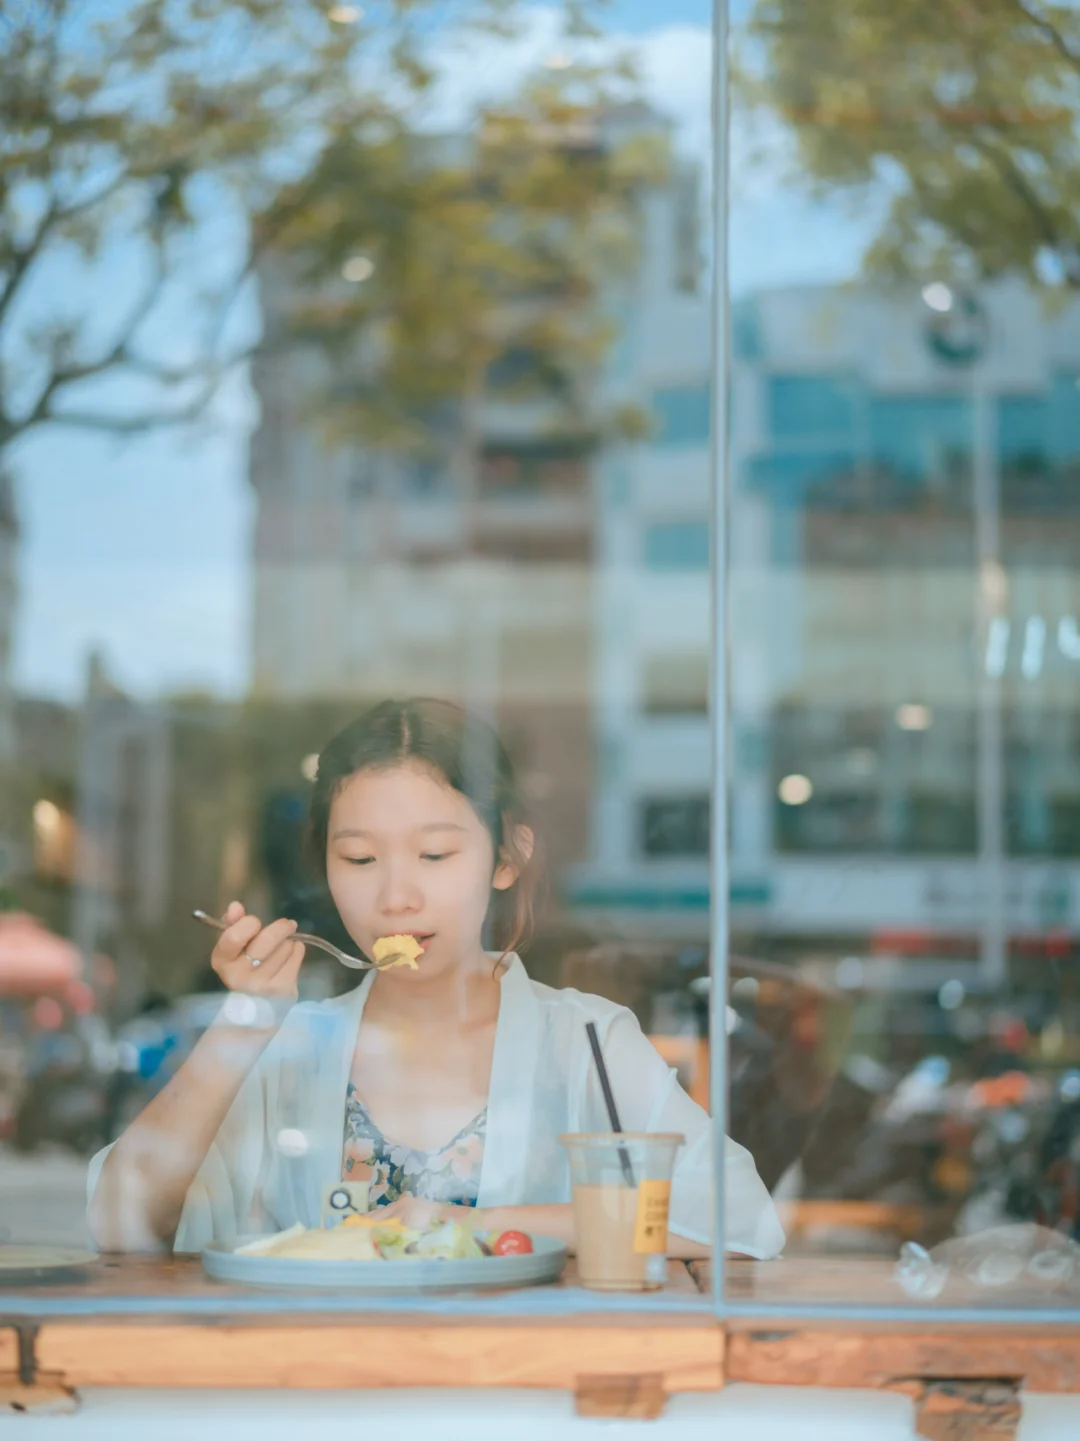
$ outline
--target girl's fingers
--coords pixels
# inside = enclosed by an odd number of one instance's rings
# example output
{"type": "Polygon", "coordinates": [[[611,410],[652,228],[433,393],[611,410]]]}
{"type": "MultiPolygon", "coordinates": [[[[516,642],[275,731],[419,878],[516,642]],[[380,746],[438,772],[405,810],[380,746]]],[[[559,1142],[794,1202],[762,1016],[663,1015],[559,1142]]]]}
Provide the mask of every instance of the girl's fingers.
{"type": "Polygon", "coordinates": [[[302,943],[287,941],[276,949],[270,958],[253,972],[251,985],[253,989],[281,995],[292,995],[294,999],[298,990],[297,977],[304,958],[305,948],[302,943]]]}
{"type": "Polygon", "coordinates": [[[238,901],[234,900],[228,904],[224,913],[221,918],[224,923],[230,926],[242,918],[245,914],[245,910],[242,904],[238,901]]]}
{"type": "Polygon", "coordinates": [[[241,958],[241,964],[245,964],[257,973],[258,978],[263,981],[274,981],[288,961],[291,954],[291,930],[295,930],[296,922],[286,922],[291,929],[272,949],[268,949],[266,939],[271,934],[271,928],[267,928],[248,949],[247,956],[241,958]],[[251,957],[257,958],[261,964],[257,967],[251,967],[251,957]]]}
{"type": "Polygon", "coordinates": [[[235,961],[256,937],[262,928],[258,917],[251,915],[245,915],[230,925],[221,935],[214,949],[213,956],[215,964],[228,965],[235,961]]]}
{"type": "Polygon", "coordinates": [[[240,985],[244,989],[250,988],[246,980],[271,979],[288,955],[288,950],[280,950],[296,928],[296,922],[288,919],[279,919],[263,929],[257,917],[246,915],[222,934],[212,956],[213,967],[229,987],[240,985]],[[252,966],[253,959],[259,962],[258,966],[252,966]]]}
{"type": "Polygon", "coordinates": [[[289,946],[289,953],[281,968],[279,975],[281,979],[295,982],[305,957],[306,948],[302,942],[290,941],[289,946]]]}
{"type": "Polygon", "coordinates": [[[249,960],[243,957],[222,976],[230,989],[243,991],[250,994],[281,998],[296,1001],[298,994],[297,976],[306,951],[303,944],[287,939],[254,968],[249,960]]]}
{"type": "Polygon", "coordinates": [[[265,963],[269,963],[279,948],[292,934],[297,928],[297,923],[293,920],[282,918],[268,925],[247,942],[244,949],[249,957],[254,957],[265,963]]]}

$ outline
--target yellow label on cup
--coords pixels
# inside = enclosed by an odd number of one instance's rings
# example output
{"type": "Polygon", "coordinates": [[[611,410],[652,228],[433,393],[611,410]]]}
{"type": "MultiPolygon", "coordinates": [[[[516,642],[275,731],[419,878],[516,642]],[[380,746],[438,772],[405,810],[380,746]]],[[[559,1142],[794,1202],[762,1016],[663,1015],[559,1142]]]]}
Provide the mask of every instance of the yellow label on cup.
{"type": "Polygon", "coordinates": [[[670,1193],[670,1180],[643,1180],[639,1184],[634,1240],[634,1252],[638,1254],[665,1253],[667,1248],[667,1229],[670,1193]]]}

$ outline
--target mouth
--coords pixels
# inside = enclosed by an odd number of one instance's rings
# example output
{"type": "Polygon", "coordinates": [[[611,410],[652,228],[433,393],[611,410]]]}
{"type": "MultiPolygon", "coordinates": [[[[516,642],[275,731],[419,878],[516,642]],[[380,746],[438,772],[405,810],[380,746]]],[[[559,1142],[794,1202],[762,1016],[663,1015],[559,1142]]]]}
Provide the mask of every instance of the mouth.
{"type": "Polygon", "coordinates": [[[426,949],[428,944],[434,939],[435,933],[427,933],[410,930],[397,930],[393,934],[399,936],[408,936],[413,938],[421,948],[426,949]]]}

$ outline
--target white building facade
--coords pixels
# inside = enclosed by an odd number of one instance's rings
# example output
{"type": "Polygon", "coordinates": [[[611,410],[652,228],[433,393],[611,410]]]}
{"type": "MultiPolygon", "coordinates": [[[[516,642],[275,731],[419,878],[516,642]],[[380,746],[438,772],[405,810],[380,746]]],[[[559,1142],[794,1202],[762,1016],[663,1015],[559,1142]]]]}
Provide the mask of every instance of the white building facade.
{"type": "MultiPolygon", "coordinates": [[[[1001,923],[1011,939],[1080,931],[1080,548],[1080,304],[1053,307],[1020,282],[1002,282],[974,299],[931,287],[929,293],[881,294],[865,288],[781,290],[742,298],[733,311],[730,551],[731,818],[734,924],[744,934],[877,941],[888,931],[977,936],[994,876],[1002,877],[1001,923]],[[1000,818],[998,869],[987,871],[986,775],[1000,818]],[[995,758],[986,754],[986,708],[998,714],[995,758]],[[994,616],[980,610],[991,587],[994,616]]],[[[705,709],[709,652],[710,368],[707,303],[670,285],[670,267],[653,262],[609,382],[623,398],[650,405],[657,420],[652,442],[606,458],[600,496],[597,631],[598,773],[591,858],[571,882],[582,907],[666,934],[706,935],[708,890],[709,721],[705,709]]],[[[656,253],[671,222],[660,204],[652,223],[656,253]]]]}

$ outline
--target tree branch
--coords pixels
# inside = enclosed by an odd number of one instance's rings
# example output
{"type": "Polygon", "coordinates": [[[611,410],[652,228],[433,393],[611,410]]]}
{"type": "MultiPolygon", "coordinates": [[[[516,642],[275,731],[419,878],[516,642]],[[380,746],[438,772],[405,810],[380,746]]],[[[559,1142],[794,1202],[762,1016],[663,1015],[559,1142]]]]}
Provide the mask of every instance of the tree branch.
{"type": "MultiPolygon", "coordinates": [[[[1057,220],[1032,187],[1010,154],[990,142],[984,136],[975,136],[974,140],[980,151],[995,167],[1004,182],[1023,203],[1036,226],[1044,244],[1056,252],[1061,253],[1065,247],[1057,220]]],[[[1070,284],[1075,286],[1080,278],[1073,274],[1071,266],[1065,265],[1066,276],[1070,284]]]]}
{"type": "MultiPolygon", "coordinates": [[[[0,327],[22,283],[54,227],[63,216],[53,188],[50,201],[40,222],[29,242],[19,250],[15,251],[12,265],[0,290],[0,327]]],[[[47,58],[47,76],[44,89],[52,91],[60,61],[59,42],[61,23],[66,12],[66,5],[58,3],[54,26],[49,34],[46,50],[47,58]]]]}
{"type": "Polygon", "coordinates": [[[1080,71],[1080,52],[1074,51],[1056,26],[1044,16],[1034,10],[1023,0],[1011,0],[1014,6],[1053,46],[1068,63],[1080,71]]]}
{"type": "MultiPolygon", "coordinates": [[[[203,358],[187,367],[168,367],[138,356],[126,356],[115,363],[118,368],[130,369],[149,376],[163,384],[176,385],[202,377],[203,383],[197,395],[185,404],[174,408],[156,408],[128,415],[111,414],[106,411],[83,411],[54,408],[53,401],[59,386],[36,404],[33,413],[19,421],[9,424],[0,441],[0,447],[36,428],[47,425],[57,425],[119,435],[134,435],[159,426],[178,426],[190,423],[204,413],[218,389],[222,377],[239,365],[251,359],[261,349],[261,345],[254,345],[240,350],[217,362],[203,358]]],[[[90,371],[88,366],[79,369],[90,371]]]]}
{"type": "Polygon", "coordinates": [[[108,183],[92,194],[58,209],[56,218],[61,223],[74,218],[91,210],[103,203],[132,179],[130,170],[124,169],[108,183]]]}
{"type": "Polygon", "coordinates": [[[151,410],[129,416],[111,415],[98,411],[67,411],[51,412],[41,421],[34,423],[64,426],[120,436],[130,436],[161,427],[183,426],[190,423],[204,412],[214,393],[214,386],[207,386],[197,399],[175,410],[151,410]]]}
{"type": "Polygon", "coordinates": [[[136,304],[114,343],[95,359],[54,368],[42,388],[37,399],[19,426],[23,432],[42,422],[51,415],[52,399],[63,387],[81,382],[99,375],[107,370],[133,361],[138,364],[138,358],[131,355],[131,344],[138,330],[160,296],[165,280],[165,267],[160,247],[155,247],[152,273],[143,295],[136,304]]]}
{"type": "Polygon", "coordinates": [[[45,243],[58,218],[58,210],[54,199],[49,205],[30,240],[22,248],[15,251],[12,266],[0,290],[0,326],[16,295],[17,290],[45,243]]]}

